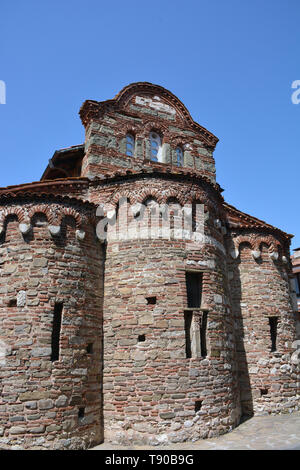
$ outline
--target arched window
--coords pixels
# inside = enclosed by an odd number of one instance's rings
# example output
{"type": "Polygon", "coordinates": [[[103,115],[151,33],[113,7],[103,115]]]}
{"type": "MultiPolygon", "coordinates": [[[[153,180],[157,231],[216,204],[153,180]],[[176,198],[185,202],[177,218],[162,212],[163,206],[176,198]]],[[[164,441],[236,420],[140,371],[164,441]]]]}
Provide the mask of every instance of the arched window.
{"type": "Polygon", "coordinates": [[[183,151],[181,147],[177,147],[176,149],[176,153],[177,161],[176,159],[177,165],[178,167],[182,167],[184,162],[184,158],[183,151]]]}
{"type": "Polygon", "coordinates": [[[127,134],[126,137],[126,155],[129,156],[134,156],[135,139],[133,135],[131,134],[127,134]]]}
{"type": "Polygon", "coordinates": [[[162,157],[161,140],[160,136],[155,132],[151,132],[150,135],[150,144],[151,160],[154,161],[162,161],[162,157]]]}

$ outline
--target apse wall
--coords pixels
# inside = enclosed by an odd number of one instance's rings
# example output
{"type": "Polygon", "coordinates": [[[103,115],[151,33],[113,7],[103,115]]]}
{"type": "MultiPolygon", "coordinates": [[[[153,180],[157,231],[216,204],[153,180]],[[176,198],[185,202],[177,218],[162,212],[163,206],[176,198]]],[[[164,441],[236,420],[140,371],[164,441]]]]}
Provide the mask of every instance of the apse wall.
{"type": "Polygon", "coordinates": [[[291,282],[292,275],[288,251],[284,243],[273,235],[248,230],[233,237],[235,247],[231,252],[229,268],[233,310],[235,321],[235,326],[242,412],[246,415],[288,412],[299,409],[299,395],[300,389],[299,360],[297,354],[295,315],[293,309],[291,282]]]}
{"type": "MultiPolygon", "coordinates": [[[[163,444],[209,437],[227,432],[237,425],[240,416],[239,395],[237,387],[234,337],[232,317],[228,302],[228,288],[226,278],[226,251],[223,244],[222,223],[218,219],[217,202],[199,184],[192,195],[186,184],[143,178],[143,181],[128,182],[119,187],[110,187],[101,193],[95,188],[92,197],[95,202],[101,198],[114,204],[121,235],[117,240],[108,239],[106,245],[104,315],[104,351],[103,392],[105,440],[120,444],[163,444]],[[177,219],[184,204],[194,200],[205,201],[205,241],[194,241],[176,236],[177,219]],[[139,217],[140,203],[146,208],[142,220],[151,220],[151,227],[147,224],[133,232],[138,238],[124,237],[124,213],[118,202],[121,196],[128,199],[128,223],[139,217]],[[161,227],[164,217],[165,203],[171,211],[174,204],[173,230],[169,239],[151,234],[151,230],[161,227]],[[189,307],[187,281],[189,275],[199,277],[198,292],[202,291],[201,304],[189,307]]],[[[114,218],[112,209],[109,217],[114,218]]]]}
{"type": "Polygon", "coordinates": [[[95,236],[94,209],[91,205],[65,198],[44,198],[22,198],[26,201],[5,201],[5,206],[0,207],[0,339],[1,343],[0,422],[0,448],[56,448],[67,449],[84,448],[100,442],[103,436],[102,417],[102,282],[103,263],[101,247],[95,236]]]}

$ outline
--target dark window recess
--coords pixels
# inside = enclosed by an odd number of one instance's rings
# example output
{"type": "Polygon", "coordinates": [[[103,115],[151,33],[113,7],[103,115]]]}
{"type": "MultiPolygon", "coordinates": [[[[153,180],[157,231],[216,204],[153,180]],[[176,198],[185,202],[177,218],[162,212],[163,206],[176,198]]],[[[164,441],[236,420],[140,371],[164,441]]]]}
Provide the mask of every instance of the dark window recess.
{"type": "Polygon", "coordinates": [[[51,347],[52,345],[51,361],[55,361],[59,359],[59,343],[60,339],[61,323],[62,317],[63,303],[55,303],[53,319],[52,336],[51,347]]]}
{"type": "Polygon", "coordinates": [[[89,343],[87,346],[86,350],[87,352],[87,354],[93,354],[93,343],[89,343]]]}
{"type": "Polygon", "coordinates": [[[186,272],[186,284],[187,294],[188,308],[200,308],[201,306],[202,284],[202,273],[200,273],[186,272]]]}
{"type": "Polygon", "coordinates": [[[268,389],[266,388],[262,389],[260,389],[261,396],[269,394],[268,393],[268,389]]]}
{"type": "Polygon", "coordinates": [[[192,231],[195,232],[196,232],[197,228],[196,213],[196,204],[198,204],[194,202],[192,205],[192,231]]]}
{"type": "Polygon", "coordinates": [[[201,410],[202,404],[202,400],[196,400],[195,403],[195,411],[196,413],[201,410]]]}
{"type": "Polygon", "coordinates": [[[146,300],[147,300],[147,304],[152,305],[156,304],[156,297],[147,297],[146,300]]]}
{"type": "Polygon", "coordinates": [[[16,307],[17,305],[17,300],[15,299],[10,299],[8,303],[8,307],[16,307]]]}
{"type": "Polygon", "coordinates": [[[184,312],[185,333],[186,343],[186,358],[190,358],[192,357],[191,342],[191,331],[192,319],[193,315],[192,312],[186,312],[188,311],[184,312]]]}
{"type": "Polygon", "coordinates": [[[143,334],[138,336],[138,341],[140,342],[144,342],[145,340],[145,335],[143,334]]]}
{"type": "Polygon", "coordinates": [[[207,323],[207,312],[203,312],[202,315],[202,319],[200,331],[201,352],[201,356],[204,357],[208,356],[207,355],[206,335],[207,323]]]}
{"type": "MultiPolygon", "coordinates": [[[[106,242],[105,242],[101,244],[102,255],[103,261],[103,265],[106,260],[107,254],[107,246],[106,242]]],[[[106,231],[107,233],[107,226],[105,226],[106,231]]]]}
{"type": "Polygon", "coordinates": [[[296,273],[295,276],[295,288],[297,297],[299,297],[300,295],[300,273],[296,273]]]}
{"type": "Polygon", "coordinates": [[[199,210],[202,205],[201,201],[197,200],[194,200],[192,204],[192,232],[199,231],[202,218],[203,217],[202,210],[199,210]]]}
{"type": "Polygon", "coordinates": [[[277,330],[278,318],[279,317],[269,317],[270,332],[271,340],[271,352],[276,351],[277,330]]]}
{"type": "Polygon", "coordinates": [[[80,407],[78,410],[78,418],[80,419],[84,418],[85,414],[85,409],[84,407],[80,407]]]}

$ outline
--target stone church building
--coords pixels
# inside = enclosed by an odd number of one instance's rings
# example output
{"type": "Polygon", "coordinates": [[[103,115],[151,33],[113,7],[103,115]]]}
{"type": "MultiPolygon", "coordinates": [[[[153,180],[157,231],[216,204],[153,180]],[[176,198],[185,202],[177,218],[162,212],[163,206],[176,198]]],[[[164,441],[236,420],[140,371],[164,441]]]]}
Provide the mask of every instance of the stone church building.
{"type": "Polygon", "coordinates": [[[239,424],[241,418],[255,414],[286,413],[299,409],[299,362],[296,349],[296,309],[289,249],[292,236],[226,203],[216,177],[213,153],[218,140],[213,134],[194,121],[186,108],[177,97],[162,87],[145,82],[128,85],[112,99],[102,102],[88,100],[80,108],[80,117],[85,128],[85,144],[55,151],[40,181],[0,189],[0,448],[84,449],[105,441],[123,444],[161,444],[196,440],[226,433],[239,424]],[[164,220],[170,221],[170,231],[163,231],[164,220]],[[186,217],[192,223],[182,229],[186,217]]]}

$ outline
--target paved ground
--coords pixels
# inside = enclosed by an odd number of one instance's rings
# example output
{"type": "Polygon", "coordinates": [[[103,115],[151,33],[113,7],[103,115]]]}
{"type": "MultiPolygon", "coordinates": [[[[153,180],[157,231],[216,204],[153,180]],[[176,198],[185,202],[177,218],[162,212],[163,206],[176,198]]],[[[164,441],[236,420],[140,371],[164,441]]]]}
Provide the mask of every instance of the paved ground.
{"type": "Polygon", "coordinates": [[[202,440],[192,443],[173,444],[168,446],[120,446],[105,444],[98,445],[91,450],[276,450],[281,449],[300,450],[300,412],[296,412],[291,414],[285,415],[268,416],[254,417],[241,424],[231,432],[217,438],[202,440]]]}

